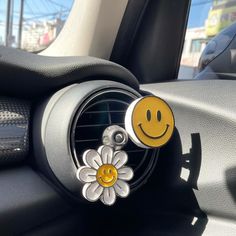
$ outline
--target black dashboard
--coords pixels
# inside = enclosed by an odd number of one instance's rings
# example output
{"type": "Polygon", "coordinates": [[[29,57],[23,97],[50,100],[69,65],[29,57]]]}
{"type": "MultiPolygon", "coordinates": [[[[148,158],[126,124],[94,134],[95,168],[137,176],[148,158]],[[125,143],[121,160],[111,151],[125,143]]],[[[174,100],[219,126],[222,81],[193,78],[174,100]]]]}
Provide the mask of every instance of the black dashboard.
{"type": "Polygon", "coordinates": [[[12,49],[1,47],[0,54],[1,81],[0,116],[0,222],[2,235],[76,235],[80,234],[93,235],[98,232],[103,235],[115,229],[118,235],[155,235],[213,235],[217,228],[218,233],[234,235],[235,205],[235,150],[234,146],[235,140],[235,81],[204,80],[139,85],[137,79],[125,68],[114,63],[91,57],[71,57],[65,58],[43,57],[12,49]],[[160,97],[168,102],[173,110],[176,122],[174,134],[167,145],[159,149],[142,150],[129,142],[125,150],[130,156],[129,164],[134,169],[136,177],[131,181],[131,195],[126,199],[120,199],[113,207],[106,207],[99,203],[89,203],[81,198],[81,186],[75,177],[76,170],[80,164],[83,151],[89,148],[96,148],[99,144],[103,130],[110,125],[115,124],[124,127],[124,114],[128,106],[134,99],[151,94],[160,97]],[[226,93],[221,93],[223,87],[226,93]]]}

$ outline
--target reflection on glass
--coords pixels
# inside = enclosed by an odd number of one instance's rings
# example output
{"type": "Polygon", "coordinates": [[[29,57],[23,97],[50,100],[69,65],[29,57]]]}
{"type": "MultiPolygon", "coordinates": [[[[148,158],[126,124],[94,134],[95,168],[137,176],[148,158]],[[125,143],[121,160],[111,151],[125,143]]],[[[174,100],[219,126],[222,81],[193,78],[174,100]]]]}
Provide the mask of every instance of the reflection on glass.
{"type": "Polygon", "coordinates": [[[208,42],[221,31],[236,21],[236,0],[193,0],[191,5],[189,18],[188,25],[185,38],[185,42],[181,60],[181,65],[179,75],[179,79],[189,79],[193,78],[198,72],[198,65],[200,57],[208,42]]]}
{"type": "Polygon", "coordinates": [[[69,13],[72,6],[73,0],[5,0],[0,0],[0,45],[11,47],[21,48],[21,49],[34,52],[38,52],[46,48],[49,44],[53,42],[61,30],[67,18],[69,13]]]}

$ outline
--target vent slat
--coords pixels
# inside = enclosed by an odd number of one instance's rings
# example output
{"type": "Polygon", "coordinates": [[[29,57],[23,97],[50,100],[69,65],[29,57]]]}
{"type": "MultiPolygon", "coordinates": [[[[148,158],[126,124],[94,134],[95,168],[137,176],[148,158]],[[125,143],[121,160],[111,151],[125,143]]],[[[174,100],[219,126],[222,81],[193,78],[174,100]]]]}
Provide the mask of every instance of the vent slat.
{"type": "MultiPolygon", "coordinates": [[[[83,113],[85,114],[95,114],[104,113],[108,113],[107,109],[106,111],[87,111],[83,113]]],[[[109,109],[109,113],[123,113],[127,112],[123,110],[124,111],[120,111],[118,110],[119,111],[112,110],[110,111],[109,109]]]]}
{"type": "Polygon", "coordinates": [[[102,124],[109,124],[109,120],[107,114],[108,113],[98,114],[94,113],[94,114],[83,113],[78,122],[78,125],[88,125],[95,124],[93,125],[102,124]]]}
{"type": "Polygon", "coordinates": [[[83,139],[79,140],[79,139],[74,141],[77,143],[84,142],[92,142],[99,141],[99,139],[83,139]]]}
{"type": "MultiPolygon", "coordinates": [[[[111,125],[108,123],[106,124],[96,124],[82,125],[77,125],[76,128],[83,128],[94,127],[107,126],[111,125]]],[[[113,125],[125,126],[124,125],[124,123],[113,123],[113,125]]]]}
{"type": "Polygon", "coordinates": [[[138,149],[134,150],[126,150],[127,153],[142,152],[143,152],[147,151],[143,149],[144,150],[138,149]]]}
{"type": "Polygon", "coordinates": [[[76,128],[83,128],[94,127],[107,126],[110,124],[108,123],[104,124],[94,124],[80,125],[76,126],[76,128]]]}

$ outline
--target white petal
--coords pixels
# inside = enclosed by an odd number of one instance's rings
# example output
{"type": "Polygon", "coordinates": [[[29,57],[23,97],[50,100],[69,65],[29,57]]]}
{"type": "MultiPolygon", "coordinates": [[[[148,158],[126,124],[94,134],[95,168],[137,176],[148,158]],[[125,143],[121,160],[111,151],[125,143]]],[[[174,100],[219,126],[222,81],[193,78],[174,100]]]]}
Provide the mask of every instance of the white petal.
{"type": "Polygon", "coordinates": [[[103,146],[101,146],[98,150],[98,151],[100,154],[101,155],[103,164],[110,164],[112,163],[113,155],[113,148],[109,146],[105,145],[103,146]]]}
{"type": "Polygon", "coordinates": [[[82,166],[84,167],[80,167],[77,171],[77,178],[81,181],[87,183],[91,182],[96,181],[96,172],[97,174],[96,170],[89,168],[91,167],[82,166]]]}
{"type": "Polygon", "coordinates": [[[125,182],[121,180],[117,180],[116,184],[114,186],[115,191],[120,197],[124,197],[123,198],[128,196],[130,191],[129,185],[125,182]]]}
{"type": "Polygon", "coordinates": [[[82,193],[85,198],[90,201],[95,201],[99,199],[103,191],[103,187],[101,186],[96,182],[92,183],[88,183],[83,186],[82,193]]]}
{"type": "Polygon", "coordinates": [[[119,151],[115,152],[115,155],[113,160],[112,163],[118,170],[120,168],[127,163],[128,159],[127,153],[123,151],[119,151]]]}
{"type": "Polygon", "coordinates": [[[83,156],[83,160],[86,165],[91,167],[95,169],[98,169],[102,164],[101,158],[97,151],[90,149],[92,150],[88,150],[84,152],[83,156]]]}
{"type": "Polygon", "coordinates": [[[115,191],[113,187],[109,187],[111,188],[104,188],[103,194],[102,194],[101,198],[102,202],[106,205],[113,205],[115,203],[116,199],[116,195],[115,191]]]}
{"type": "Polygon", "coordinates": [[[127,180],[127,181],[132,179],[134,174],[132,169],[128,167],[124,167],[118,170],[118,179],[127,180]]]}

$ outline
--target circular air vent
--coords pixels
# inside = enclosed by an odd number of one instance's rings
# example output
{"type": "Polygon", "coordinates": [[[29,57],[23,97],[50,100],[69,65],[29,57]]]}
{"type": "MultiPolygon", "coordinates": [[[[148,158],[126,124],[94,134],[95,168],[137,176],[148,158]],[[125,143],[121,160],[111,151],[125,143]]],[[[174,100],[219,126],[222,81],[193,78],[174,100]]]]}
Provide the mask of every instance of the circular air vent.
{"type": "MultiPolygon", "coordinates": [[[[40,169],[63,191],[74,199],[81,199],[82,190],[83,186],[77,177],[77,172],[79,167],[84,164],[82,161],[82,154],[87,149],[96,149],[102,145],[102,135],[104,130],[111,125],[118,125],[124,128],[124,119],[127,108],[132,101],[141,96],[137,91],[123,84],[111,81],[104,81],[90,81],[78,84],[73,84],[58,91],[42,105],[35,115],[35,122],[39,125],[35,125],[34,133],[35,153],[40,169]]],[[[134,178],[130,181],[131,191],[135,189],[145,182],[150,175],[154,167],[157,160],[157,150],[151,149],[147,150],[138,147],[129,141],[124,150],[128,153],[129,159],[128,165],[134,169],[134,178]]]]}
{"type": "MultiPolygon", "coordinates": [[[[103,143],[101,142],[103,132],[109,125],[118,125],[124,128],[124,121],[125,113],[129,105],[137,96],[130,92],[119,89],[107,89],[98,92],[86,99],[83,104],[78,110],[75,116],[72,127],[71,138],[71,149],[73,153],[74,162],[77,166],[81,166],[82,155],[85,150],[90,149],[96,149],[103,143]]],[[[157,150],[150,150],[139,148],[129,140],[128,144],[125,146],[124,150],[128,153],[129,157],[128,166],[132,167],[134,171],[134,177],[135,176],[131,182],[131,189],[138,188],[151,173],[157,159],[157,150]]]]}

